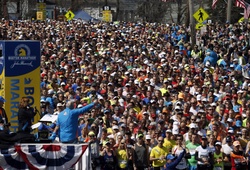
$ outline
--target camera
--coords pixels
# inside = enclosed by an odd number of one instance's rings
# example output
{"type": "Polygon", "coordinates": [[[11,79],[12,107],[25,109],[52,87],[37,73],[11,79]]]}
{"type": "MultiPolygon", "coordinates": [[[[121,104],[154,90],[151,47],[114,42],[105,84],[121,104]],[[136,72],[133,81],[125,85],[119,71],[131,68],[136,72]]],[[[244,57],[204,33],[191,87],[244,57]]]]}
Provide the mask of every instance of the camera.
{"type": "Polygon", "coordinates": [[[46,108],[46,103],[44,102],[41,103],[41,108],[46,108]]]}

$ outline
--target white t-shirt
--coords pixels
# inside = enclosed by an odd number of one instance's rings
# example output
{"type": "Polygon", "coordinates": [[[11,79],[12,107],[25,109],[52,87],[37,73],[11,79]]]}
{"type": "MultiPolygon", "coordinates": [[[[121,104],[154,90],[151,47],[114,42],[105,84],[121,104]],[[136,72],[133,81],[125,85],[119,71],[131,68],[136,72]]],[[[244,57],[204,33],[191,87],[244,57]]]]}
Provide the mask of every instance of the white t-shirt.
{"type": "MultiPolygon", "coordinates": [[[[185,158],[182,158],[182,159],[176,167],[176,169],[186,169],[187,167],[187,162],[185,158]]],[[[177,147],[176,145],[173,149],[174,153],[172,153],[176,156],[179,156],[183,151],[183,149],[179,150],[178,151],[177,147]]]]}
{"type": "MultiPolygon", "coordinates": [[[[207,146],[204,150],[204,148],[201,147],[203,146],[199,146],[196,148],[196,152],[198,152],[198,158],[208,159],[207,160],[209,159],[209,154],[212,153],[211,149],[207,146]]],[[[199,161],[198,160],[198,164],[205,164],[203,162],[199,161]]]]}
{"type": "Polygon", "coordinates": [[[233,151],[233,147],[228,145],[229,144],[226,144],[222,145],[223,154],[224,153],[227,155],[231,155],[229,154],[233,151]]]}

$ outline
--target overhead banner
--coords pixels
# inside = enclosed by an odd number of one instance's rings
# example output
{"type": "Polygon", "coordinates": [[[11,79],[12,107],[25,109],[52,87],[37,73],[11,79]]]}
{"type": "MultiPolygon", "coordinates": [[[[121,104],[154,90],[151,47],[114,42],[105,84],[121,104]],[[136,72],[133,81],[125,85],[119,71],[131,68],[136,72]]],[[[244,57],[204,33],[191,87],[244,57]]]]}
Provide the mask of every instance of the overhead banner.
{"type": "MultiPolygon", "coordinates": [[[[18,131],[18,111],[19,103],[22,97],[28,97],[30,100],[30,106],[40,108],[40,58],[41,54],[40,49],[40,41],[0,41],[0,47],[2,44],[2,56],[0,60],[0,79],[1,85],[0,94],[5,98],[6,102],[4,106],[9,120],[11,124],[10,130],[14,132],[18,131]]],[[[40,119],[39,115],[36,115],[34,122],[38,122],[40,119]]]]}

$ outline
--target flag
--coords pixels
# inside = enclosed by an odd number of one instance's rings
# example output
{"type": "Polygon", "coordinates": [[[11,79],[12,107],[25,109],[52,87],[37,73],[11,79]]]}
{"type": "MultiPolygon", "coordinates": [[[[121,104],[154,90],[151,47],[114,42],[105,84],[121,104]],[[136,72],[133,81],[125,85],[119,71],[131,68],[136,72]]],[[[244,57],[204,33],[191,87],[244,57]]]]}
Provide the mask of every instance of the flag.
{"type": "Polygon", "coordinates": [[[246,2],[243,0],[236,0],[236,5],[235,3],[236,7],[245,8],[246,8],[246,2]]]}
{"type": "Polygon", "coordinates": [[[15,170],[26,170],[30,169],[35,170],[44,169],[48,170],[61,169],[68,169],[72,167],[77,165],[80,160],[84,161],[81,166],[85,166],[86,169],[89,169],[88,165],[89,155],[88,149],[88,145],[84,144],[77,144],[79,145],[71,144],[28,144],[21,144],[16,146],[12,148],[0,150],[0,170],[6,170],[10,169],[15,170]]]}
{"type": "Polygon", "coordinates": [[[250,4],[246,3],[246,7],[244,9],[244,19],[248,19],[249,18],[250,10],[250,4]]]}
{"type": "Polygon", "coordinates": [[[249,18],[250,10],[250,4],[249,4],[243,0],[236,0],[236,6],[242,8],[244,8],[244,19],[248,19],[249,18]]]}
{"type": "Polygon", "coordinates": [[[216,2],[217,4],[218,0],[213,0],[212,4],[212,8],[213,10],[216,6],[216,2]]]}
{"type": "Polygon", "coordinates": [[[10,148],[6,149],[1,149],[0,154],[0,170],[6,170],[10,169],[17,170],[27,170],[29,169],[27,165],[23,160],[21,156],[16,152],[15,148],[10,148]]]}

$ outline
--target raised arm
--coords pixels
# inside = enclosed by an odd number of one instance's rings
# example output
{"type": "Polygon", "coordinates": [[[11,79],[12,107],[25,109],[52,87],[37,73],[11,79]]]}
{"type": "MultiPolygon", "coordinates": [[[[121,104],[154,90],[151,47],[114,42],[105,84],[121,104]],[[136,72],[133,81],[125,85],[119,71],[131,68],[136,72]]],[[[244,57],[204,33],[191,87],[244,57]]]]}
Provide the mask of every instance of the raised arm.
{"type": "Polygon", "coordinates": [[[182,159],[186,153],[186,152],[185,148],[184,150],[177,158],[177,159],[170,163],[167,163],[166,165],[167,169],[174,169],[179,163],[182,159]]]}

